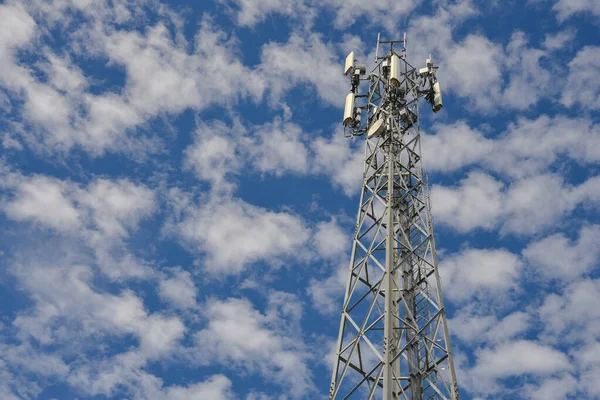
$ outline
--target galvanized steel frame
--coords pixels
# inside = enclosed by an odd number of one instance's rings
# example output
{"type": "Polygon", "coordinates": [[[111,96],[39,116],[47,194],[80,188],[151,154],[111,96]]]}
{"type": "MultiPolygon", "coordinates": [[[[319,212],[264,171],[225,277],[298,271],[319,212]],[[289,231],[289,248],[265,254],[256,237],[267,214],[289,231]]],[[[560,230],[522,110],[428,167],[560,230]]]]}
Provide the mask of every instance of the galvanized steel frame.
{"type": "Polygon", "coordinates": [[[381,57],[376,56],[377,65],[368,76],[369,91],[361,108],[367,112],[366,125],[353,128],[353,135],[363,135],[378,118],[385,118],[386,131],[378,137],[365,137],[365,158],[362,188],[343,305],[329,399],[394,399],[417,400],[441,399],[455,400],[459,398],[438,269],[429,197],[421,165],[421,151],[418,100],[431,91],[432,79],[423,79],[406,60],[405,51],[398,55],[392,46],[400,41],[378,42],[389,43],[389,52],[381,57]],[[388,64],[392,54],[400,57],[404,70],[400,85],[390,85],[388,64]]]}

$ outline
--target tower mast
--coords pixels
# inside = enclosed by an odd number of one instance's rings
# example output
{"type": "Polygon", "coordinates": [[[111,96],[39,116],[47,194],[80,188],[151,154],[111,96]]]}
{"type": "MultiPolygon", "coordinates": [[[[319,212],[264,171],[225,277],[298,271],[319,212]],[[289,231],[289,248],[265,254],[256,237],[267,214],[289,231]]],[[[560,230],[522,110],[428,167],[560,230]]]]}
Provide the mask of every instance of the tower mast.
{"type": "Polygon", "coordinates": [[[346,99],[344,114],[344,129],[346,137],[365,136],[365,158],[362,188],[343,305],[329,399],[429,400],[434,399],[459,400],[458,390],[438,270],[429,197],[422,170],[418,100],[423,96],[436,113],[442,108],[441,90],[436,77],[437,67],[428,59],[425,67],[417,70],[406,59],[406,34],[403,40],[383,41],[378,37],[374,69],[367,74],[365,66],[357,64],[353,52],[347,57],[344,72],[350,78],[351,90],[346,99]],[[368,82],[368,91],[364,95],[359,92],[360,82],[368,82]],[[380,47],[388,47],[387,53],[379,57],[380,47]]]}

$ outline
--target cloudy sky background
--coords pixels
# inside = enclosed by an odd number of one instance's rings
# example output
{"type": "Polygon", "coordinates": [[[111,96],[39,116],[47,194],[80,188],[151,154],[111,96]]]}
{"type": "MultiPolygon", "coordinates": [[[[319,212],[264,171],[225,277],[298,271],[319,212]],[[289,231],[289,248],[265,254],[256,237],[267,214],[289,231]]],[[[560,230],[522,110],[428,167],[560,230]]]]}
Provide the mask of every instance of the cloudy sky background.
{"type": "Polygon", "coordinates": [[[181,0],[20,0],[0,3],[0,399],[238,399],[251,400],[324,398],[329,390],[330,373],[361,177],[362,139],[345,140],[340,128],[343,100],[349,86],[342,74],[342,60],[353,49],[365,63],[372,61],[377,33],[390,40],[408,32],[408,59],[420,67],[430,52],[438,65],[445,106],[441,113],[422,112],[424,166],[429,174],[443,284],[462,399],[600,399],[600,169],[600,3],[594,0],[467,1],[373,0],[227,0],[188,2],[181,0]]]}

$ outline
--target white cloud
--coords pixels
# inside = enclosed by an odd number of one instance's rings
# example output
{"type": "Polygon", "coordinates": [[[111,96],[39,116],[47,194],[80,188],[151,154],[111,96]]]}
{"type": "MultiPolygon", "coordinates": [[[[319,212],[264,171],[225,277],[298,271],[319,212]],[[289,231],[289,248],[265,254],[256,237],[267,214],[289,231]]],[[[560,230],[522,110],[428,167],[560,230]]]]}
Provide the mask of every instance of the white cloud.
{"type": "Polygon", "coordinates": [[[597,142],[600,137],[600,127],[587,118],[569,118],[558,116],[553,118],[543,115],[534,120],[518,119],[516,124],[511,124],[506,133],[502,134],[504,138],[497,143],[494,158],[490,157],[487,161],[495,164],[498,171],[504,171],[513,176],[522,177],[539,173],[557,161],[562,161],[565,156],[583,165],[600,161],[600,147],[597,142]]]}
{"type": "Polygon", "coordinates": [[[518,181],[509,187],[504,198],[504,208],[505,220],[502,225],[502,231],[526,234],[534,234],[549,226],[553,225],[560,221],[568,212],[572,211],[579,201],[575,196],[571,196],[572,188],[564,184],[562,176],[548,174],[536,176],[518,181]]]}
{"type": "Polygon", "coordinates": [[[324,315],[334,315],[342,310],[342,300],[344,295],[345,287],[349,274],[348,264],[341,264],[335,268],[331,275],[324,279],[311,279],[306,292],[311,299],[312,305],[318,312],[324,315]]]}
{"type": "Polygon", "coordinates": [[[155,210],[156,205],[153,191],[142,184],[136,184],[124,179],[115,181],[103,179],[96,179],[82,193],[77,196],[77,201],[81,204],[89,207],[94,225],[104,234],[108,236],[126,236],[129,229],[134,229],[144,217],[148,216],[155,210]]]}
{"type": "Polygon", "coordinates": [[[253,26],[263,21],[272,14],[279,14],[292,18],[296,17],[309,19],[314,13],[312,9],[308,7],[305,0],[221,0],[219,1],[227,6],[229,2],[235,4],[235,9],[230,8],[235,14],[238,25],[243,26],[253,26]]]}
{"type": "Polygon", "coordinates": [[[169,271],[173,276],[170,278],[164,279],[159,282],[159,295],[164,301],[168,302],[177,307],[185,309],[188,308],[192,308],[196,306],[196,299],[197,291],[190,273],[180,268],[175,268],[171,271],[169,271]]]}
{"type": "Polygon", "coordinates": [[[228,400],[234,398],[234,395],[231,390],[232,382],[226,377],[222,375],[213,375],[204,381],[204,382],[192,384],[186,387],[170,387],[166,388],[165,400],[203,400],[207,399],[216,400],[228,400]]]}
{"type": "Polygon", "coordinates": [[[420,4],[422,0],[402,0],[398,1],[386,0],[376,0],[368,4],[357,0],[335,0],[325,3],[313,0],[221,0],[220,2],[226,5],[229,11],[234,14],[238,25],[243,26],[253,26],[266,20],[270,15],[277,14],[287,17],[290,22],[300,21],[309,27],[319,13],[326,15],[330,13],[334,14],[334,24],[337,29],[344,30],[352,26],[361,18],[365,18],[367,24],[381,24],[390,32],[396,32],[398,28],[398,21],[410,13],[420,4]]]}
{"type": "Polygon", "coordinates": [[[582,390],[586,393],[592,398],[600,396],[600,382],[596,378],[600,373],[600,366],[593,366],[588,369],[583,371],[580,375],[580,379],[581,381],[580,386],[582,390]]]}
{"type": "Polygon", "coordinates": [[[467,249],[455,254],[451,254],[442,258],[439,271],[442,278],[442,285],[445,296],[456,301],[468,301],[473,297],[484,298],[488,301],[506,299],[510,292],[518,287],[518,278],[521,273],[522,264],[519,257],[503,249],[467,249]]]}
{"type": "Polygon", "coordinates": [[[124,179],[116,181],[97,179],[91,182],[86,188],[82,188],[74,183],[40,175],[28,177],[14,175],[8,178],[16,180],[14,185],[15,195],[4,203],[4,210],[10,218],[20,221],[33,221],[63,231],[67,231],[82,227],[86,225],[93,229],[97,229],[109,237],[121,237],[127,235],[127,231],[136,227],[142,218],[146,217],[154,211],[155,207],[154,194],[152,190],[143,185],[138,185],[124,179]]]}
{"type": "Polygon", "coordinates": [[[446,78],[441,80],[442,84],[454,89],[460,96],[465,97],[478,108],[485,110],[491,110],[496,107],[497,99],[500,95],[500,88],[502,80],[502,63],[503,51],[502,47],[492,42],[484,36],[470,35],[449,51],[443,61],[447,72],[441,76],[446,78]]]}
{"type": "Polygon", "coordinates": [[[48,80],[56,90],[63,90],[69,92],[79,91],[85,88],[88,84],[88,83],[83,73],[78,66],[74,65],[72,61],[69,57],[65,57],[61,58],[56,55],[49,52],[47,55],[48,63],[41,66],[48,78],[48,80]]]}
{"type": "MultiPolygon", "coordinates": [[[[568,63],[569,73],[561,99],[562,104],[568,107],[572,107],[576,106],[592,110],[600,110],[600,105],[597,98],[600,96],[600,83],[598,83],[597,77],[600,72],[600,46],[586,46],[578,52],[576,56],[568,63]]],[[[600,15],[600,4],[598,11],[600,15]]]]}
{"type": "Polygon", "coordinates": [[[333,132],[330,138],[317,137],[312,143],[311,147],[314,154],[314,160],[311,160],[315,173],[328,175],[333,183],[337,186],[341,187],[348,196],[353,194],[360,190],[362,182],[362,172],[364,160],[364,142],[345,138],[339,129],[333,132]]]}
{"type": "Polygon", "coordinates": [[[200,24],[200,30],[196,33],[194,53],[189,53],[184,45],[175,42],[166,26],[161,23],[147,30],[147,34],[143,36],[135,32],[118,31],[106,38],[106,50],[112,61],[122,65],[126,68],[128,76],[126,87],[127,98],[142,112],[152,114],[181,111],[188,107],[202,109],[213,103],[222,104],[240,97],[249,96],[259,100],[265,87],[262,77],[245,67],[235,55],[236,51],[233,41],[228,41],[225,32],[217,27],[208,19],[203,19],[200,24]],[[206,96],[205,93],[218,93],[218,96],[206,96]]]}
{"type": "Polygon", "coordinates": [[[79,227],[81,223],[80,214],[75,205],[66,192],[68,189],[68,185],[56,179],[43,176],[35,176],[30,179],[19,184],[17,188],[17,193],[13,199],[5,203],[4,210],[9,217],[15,220],[22,221],[26,220],[35,221],[59,230],[69,230],[79,227]]]}
{"type": "Polygon", "coordinates": [[[33,38],[36,28],[36,24],[32,17],[21,4],[16,3],[0,5],[0,20],[4,21],[0,29],[0,47],[3,53],[8,49],[22,46],[30,42],[33,38]]]}
{"type": "Polygon", "coordinates": [[[571,374],[565,374],[561,376],[545,379],[539,385],[526,385],[524,392],[531,400],[561,400],[566,398],[578,391],[579,382],[571,374]]]}
{"type": "Polygon", "coordinates": [[[490,230],[498,226],[503,234],[511,233],[525,235],[538,233],[558,223],[577,207],[597,204],[597,177],[592,177],[577,186],[566,185],[562,176],[554,174],[545,174],[529,177],[516,181],[506,188],[503,183],[484,173],[472,172],[456,186],[447,187],[438,185],[432,185],[432,210],[436,220],[460,232],[465,232],[480,228],[490,230]]]}
{"type": "Polygon", "coordinates": [[[0,343],[0,348],[2,352],[4,360],[12,367],[16,369],[23,370],[36,375],[47,378],[62,379],[66,378],[70,371],[69,366],[63,361],[61,357],[50,353],[42,353],[38,351],[29,344],[9,345],[0,343]]]}
{"type": "Polygon", "coordinates": [[[362,18],[366,18],[367,23],[382,25],[390,32],[396,32],[400,29],[399,22],[404,18],[420,4],[422,0],[375,0],[367,3],[359,0],[334,0],[323,4],[335,12],[335,26],[339,29],[346,29],[355,24],[356,21],[362,18]]]}
{"type": "Polygon", "coordinates": [[[563,279],[568,281],[577,279],[597,265],[600,260],[600,249],[597,245],[600,241],[600,225],[583,226],[579,232],[579,236],[576,241],[572,241],[561,233],[554,234],[538,241],[529,244],[523,251],[523,255],[532,266],[541,274],[546,277],[563,279]]]}
{"type": "Polygon", "coordinates": [[[558,92],[555,87],[550,85],[552,77],[551,71],[543,67],[539,60],[547,56],[547,51],[528,47],[528,43],[525,33],[518,31],[514,32],[506,49],[506,57],[504,61],[509,69],[509,77],[507,86],[503,90],[503,99],[502,104],[507,104],[508,108],[526,109],[532,105],[536,104],[541,98],[550,96],[558,92]]]}
{"type": "MultiPolygon", "coordinates": [[[[160,13],[157,22],[142,33],[132,30],[121,30],[114,26],[117,19],[103,2],[97,2],[84,11],[82,20],[70,20],[78,33],[70,43],[78,56],[90,57],[94,60],[109,58],[108,67],[124,67],[126,80],[118,91],[91,92],[88,79],[69,56],[70,46],[65,56],[60,56],[45,47],[38,65],[47,79],[41,79],[29,69],[22,66],[14,59],[12,47],[24,44],[31,40],[34,22],[21,6],[3,6],[2,10],[15,26],[10,26],[17,34],[3,36],[6,54],[0,67],[4,72],[0,84],[10,90],[11,94],[23,102],[22,114],[26,128],[18,130],[30,147],[41,153],[66,152],[78,147],[97,157],[107,151],[126,152],[141,155],[159,150],[160,137],[148,132],[144,124],[159,116],[169,117],[189,109],[202,110],[212,105],[229,105],[241,99],[260,100],[267,86],[262,73],[247,67],[239,60],[235,39],[230,38],[208,18],[202,20],[193,43],[187,43],[180,31],[174,14],[160,13]],[[172,33],[168,25],[176,27],[172,33]],[[219,93],[207,97],[205,93],[219,93]]],[[[68,9],[67,5],[53,4],[47,8],[31,6],[37,19],[45,20],[56,12],[68,9]]],[[[145,15],[143,10],[132,3],[123,7],[145,15]]],[[[42,35],[39,40],[44,41],[47,37],[42,35]]]]}
{"type": "Polygon", "coordinates": [[[185,151],[184,168],[193,169],[199,179],[211,182],[213,190],[231,191],[235,186],[234,177],[250,170],[254,172],[279,176],[289,173],[302,175],[309,172],[309,152],[305,143],[307,136],[297,124],[283,121],[277,116],[270,122],[259,125],[243,125],[241,121],[235,119],[230,127],[218,120],[207,123],[200,123],[197,129],[194,142],[185,151]]]}
{"type": "Polygon", "coordinates": [[[563,49],[571,43],[575,39],[576,33],[573,29],[567,29],[565,30],[550,34],[550,33],[546,34],[545,39],[543,43],[543,47],[551,51],[563,49]]]}
{"type": "Polygon", "coordinates": [[[12,400],[20,400],[26,397],[37,397],[41,391],[40,386],[33,382],[28,382],[15,375],[10,371],[9,366],[4,360],[0,359],[0,395],[3,399],[12,400]]]}
{"type": "Polygon", "coordinates": [[[199,179],[210,182],[213,190],[231,193],[236,186],[235,178],[243,173],[251,172],[281,176],[285,174],[327,176],[335,186],[341,187],[346,195],[350,196],[360,189],[364,151],[364,142],[356,140],[347,139],[339,129],[335,130],[330,137],[317,136],[313,139],[296,124],[275,117],[272,121],[260,125],[244,124],[236,119],[230,126],[221,121],[199,124],[194,141],[185,151],[184,168],[193,170],[199,179]]]}
{"type": "Polygon", "coordinates": [[[563,290],[561,295],[551,294],[545,298],[542,305],[538,310],[538,318],[544,322],[544,340],[555,344],[559,339],[564,343],[584,343],[597,338],[600,331],[600,310],[596,303],[600,295],[600,280],[585,279],[568,285],[563,290]]]}
{"type": "Polygon", "coordinates": [[[455,311],[453,318],[448,319],[448,325],[453,337],[455,337],[466,343],[474,343],[484,341],[488,332],[497,324],[498,320],[495,315],[477,315],[471,307],[466,307],[456,312],[455,311]]]}
{"type": "Polygon", "coordinates": [[[498,386],[497,380],[503,378],[527,375],[546,376],[561,372],[570,371],[572,367],[568,358],[565,354],[549,346],[545,346],[533,341],[525,340],[520,340],[512,342],[507,342],[493,348],[485,348],[475,351],[477,362],[467,373],[463,381],[476,392],[487,394],[497,393],[501,390],[498,386]]]}
{"type": "Polygon", "coordinates": [[[134,399],[148,398],[155,398],[160,386],[160,380],[154,376],[143,371],[142,367],[145,361],[138,353],[132,351],[120,353],[110,358],[93,360],[80,366],[70,375],[68,381],[69,385],[91,396],[97,396],[114,397],[119,392],[124,389],[131,394],[134,399]]]}
{"type": "Polygon", "coordinates": [[[482,132],[469,126],[465,122],[460,121],[451,125],[437,124],[433,126],[435,135],[423,134],[423,147],[425,151],[425,168],[429,170],[452,172],[471,165],[477,165],[496,172],[502,176],[522,178],[539,174],[547,170],[550,166],[572,160],[581,165],[593,164],[600,161],[600,126],[587,117],[571,118],[563,116],[550,117],[546,115],[541,115],[535,119],[519,118],[504,131],[499,133],[494,139],[487,138],[482,132]]]}
{"type": "Polygon", "coordinates": [[[492,158],[492,154],[496,148],[496,142],[492,140],[485,138],[483,134],[467,125],[466,121],[459,121],[449,125],[436,124],[432,127],[436,135],[422,134],[422,147],[424,150],[424,168],[428,171],[439,171],[450,172],[458,170],[466,166],[482,162],[492,158]]]}
{"type": "Polygon", "coordinates": [[[216,187],[221,188],[225,188],[231,183],[227,183],[227,179],[231,179],[231,174],[238,172],[241,164],[238,154],[236,142],[229,137],[229,131],[236,128],[231,128],[220,121],[214,121],[209,124],[202,124],[198,126],[194,143],[185,150],[185,155],[184,168],[193,170],[199,178],[210,182],[216,187]]]}
{"type": "Polygon", "coordinates": [[[13,181],[12,188],[15,192],[13,196],[3,202],[3,209],[10,218],[20,221],[31,221],[63,231],[86,227],[99,230],[106,237],[125,237],[129,231],[136,228],[140,220],[154,212],[156,205],[153,191],[142,184],[137,184],[125,179],[114,181],[100,178],[93,181],[86,187],[81,187],[75,183],[41,175],[27,177],[16,174],[3,177],[13,181]]]}
{"type": "Polygon", "coordinates": [[[325,43],[322,36],[315,34],[303,35],[293,32],[286,43],[269,42],[262,47],[260,69],[269,76],[269,87],[273,96],[277,99],[295,85],[302,84],[310,84],[310,91],[315,91],[320,99],[327,104],[341,107],[349,85],[342,73],[342,67],[335,46],[330,43],[325,43]]]}
{"type": "Polygon", "coordinates": [[[23,145],[17,139],[13,138],[10,134],[7,133],[3,135],[2,140],[2,146],[7,150],[11,149],[20,150],[18,151],[23,150],[23,145]]]}
{"type": "Polygon", "coordinates": [[[37,305],[34,310],[15,319],[14,325],[20,329],[22,338],[31,337],[43,343],[57,343],[64,344],[74,340],[79,343],[95,335],[102,334],[115,335],[134,334],[139,340],[140,348],[147,357],[161,356],[169,352],[184,333],[185,327],[179,319],[174,317],[165,317],[158,314],[150,314],[146,311],[140,298],[130,291],[125,291],[118,295],[100,292],[94,289],[90,282],[94,275],[89,267],[65,264],[66,266],[40,265],[38,261],[31,261],[27,264],[19,265],[14,272],[37,305]],[[69,331],[63,328],[69,326],[69,331]]]}
{"type": "Polygon", "coordinates": [[[517,311],[510,314],[499,320],[495,314],[482,314],[480,310],[471,304],[455,313],[455,316],[449,320],[449,325],[453,336],[455,336],[465,343],[470,344],[479,344],[486,343],[489,345],[496,345],[503,342],[514,340],[515,337],[522,335],[530,328],[531,316],[525,312],[517,311]]]}
{"type": "Polygon", "coordinates": [[[349,240],[350,236],[348,231],[344,230],[338,223],[336,219],[333,218],[329,221],[321,222],[317,224],[314,234],[312,235],[312,239],[319,255],[324,258],[335,258],[346,253],[349,249],[349,240]]]}
{"type": "Polygon", "coordinates": [[[169,400],[190,399],[195,400],[214,399],[218,400],[236,398],[231,389],[232,384],[231,380],[223,375],[216,375],[208,376],[205,380],[191,382],[185,386],[174,385],[164,387],[161,379],[143,370],[144,360],[137,352],[125,352],[105,360],[94,360],[78,368],[69,378],[69,384],[84,393],[94,396],[115,397],[126,394],[131,398],[138,400],[169,400]]]}
{"type": "Polygon", "coordinates": [[[285,257],[298,254],[297,251],[308,241],[310,231],[301,218],[288,212],[276,212],[252,205],[239,199],[217,196],[207,201],[202,201],[197,205],[188,205],[181,220],[175,222],[174,229],[193,251],[205,252],[204,268],[209,272],[220,275],[237,274],[241,272],[251,263],[263,261],[279,265],[285,257]]]}
{"type": "Polygon", "coordinates": [[[265,315],[256,310],[247,300],[231,298],[224,301],[211,300],[206,305],[206,315],[208,319],[208,326],[196,334],[197,350],[196,355],[201,363],[217,363],[229,365],[254,374],[258,374],[267,379],[288,388],[286,392],[293,398],[304,398],[313,391],[313,384],[301,338],[301,332],[296,332],[293,337],[272,328],[272,322],[286,317],[275,311],[275,315],[265,315]]]}
{"type": "Polygon", "coordinates": [[[5,181],[4,186],[12,193],[0,202],[0,207],[10,219],[29,222],[54,229],[63,234],[65,240],[70,240],[72,246],[77,247],[84,245],[94,253],[101,269],[113,279],[146,276],[150,273],[126,248],[124,240],[137,229],[141,220],[151,215],[156,209],[155,192],[142,184],[137,184],[125,179],[114,181],[100,178],[92,181],[85,187],[69,181],[65,181],[41,175],[25,176],[16,173],[8,172],[2,175],[5,181]]]}
{"type": "Polygon", "coordinates": [[[459,186],[453,187],[446,187],[434,184],[431,189],[432,207],[432,212],[436,220],[448,225],[460,232],[464,232],[479,228],[490,229],[496,225],[502,211],[502,195],[503,183],[482,172],[471,172],[466,178],[460,181],[459,186]]]}
{"type": "Polygon", "coordinates": [[[581,367],[580,380],[580,390],[584,391],[591,399],[600,395],[600,381],[594,378],[597,377],[600,372],[600,342],[597,337],[596,340],[592,340],[586,345],[580,348],[575,351],[575,358],[581,367]]]}
{"type": "Polygon", "coordinates": [[[559,21],[563,21],[568,18],[575,14],[580,13],[589,13],[595,16],[600,16],[600,4],[595,0],[556,0],[556,2],[552,8],[556,12],[559,21]]]}
{"type": "Polygon", "coordinates": [[[550,347],[544,346],[534,342],[523,340],[510,343],[506,343],[493,349],[484,349],[477,352],[477,365],[474,369],[474,372],[485,377],[498,377],[496,378],[519,375],[526,373],[539,373],[541,374],[567,370],[571,367],[567,356],[561,352],[550,347]]]}
{"type": "Polygon", "coordinates": [[[288,122],[284,122],[276,117],[272,122],[253,127],[249,134],[242,139],[241,146],[249,153],[250,163],[259,171],[263,173],[271,173],[278,176],[288,173],[304,174],[309,171],[309,157],[308,150],[304,143],[308,139],[300,126],[296,124],[288,122]]]}

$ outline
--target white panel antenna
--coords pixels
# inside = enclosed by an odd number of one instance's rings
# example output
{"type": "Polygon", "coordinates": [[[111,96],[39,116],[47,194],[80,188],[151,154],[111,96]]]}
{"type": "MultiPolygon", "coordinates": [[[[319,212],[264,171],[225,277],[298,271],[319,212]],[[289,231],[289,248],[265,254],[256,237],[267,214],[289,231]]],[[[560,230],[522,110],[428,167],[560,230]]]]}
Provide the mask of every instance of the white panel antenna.
{"type": "Polygon", "coordinates": [[[352,72],[352,71],[354,67],[355,55],[356,54],[352,51],[347,57],[345,62],[344,75],[347,75],[352,72]]]}
{"type": "Polygon", "coordinates": [[[343,125],[346,126],[352,122],[353,120],[353,115],[355,99],[355,94],[351,91],[346,97],[344,112],[344,114],[343,125]]]}
{"type": "Polygon", "coordinates": [[[394,53],[391,57],[390,79],[390,83],[395,86],[399,86],[401,82],[402,73],[401,69],[401,65],[400,58],[395,54],[394,53]]]}
{"type": "Polygon", "coordinates": [[[443,106],[442,101],[442,97],[441,90],[439,82],[435,82],[432,87],[433,93],[433,97],[431,102],[432,104],[432,109],[435,113],[442,109],[443,106]]]}

